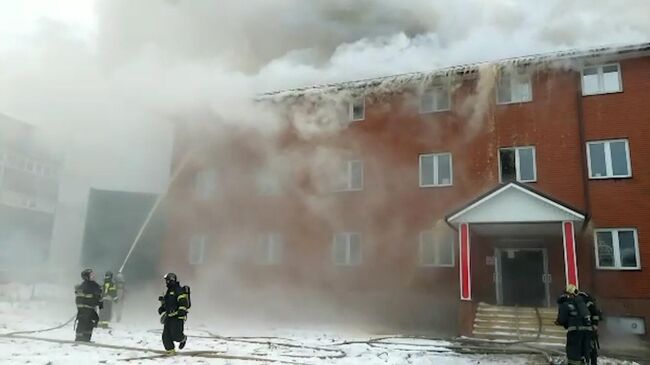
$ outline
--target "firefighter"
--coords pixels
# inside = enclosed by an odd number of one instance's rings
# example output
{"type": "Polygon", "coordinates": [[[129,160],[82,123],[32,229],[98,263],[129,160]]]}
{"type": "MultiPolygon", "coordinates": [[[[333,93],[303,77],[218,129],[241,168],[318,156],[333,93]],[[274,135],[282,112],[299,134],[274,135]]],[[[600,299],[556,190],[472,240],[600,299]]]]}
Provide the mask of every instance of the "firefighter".
{"type": "Polygon", "coordinates": [[[116,276],[116,281],[117,295],[115,299],[115,305],[116,321],[119,322],[121,321],[126,291],[125,288],[125,280],[123,274],[118,272],[116,276]]]}
{"type": "Polygon", "coordinates": [[[167,354],[171,355],[175,353],[175,346],[174,342],[179,342],[179,349],[183,349],[186,344],[187,338],[184,334],[184,323],[187,318],[188,310],[191,304],[189,286],[181,287],[181,286],[175,273],[169,273],[164,276],[167,288],[164,296],[159,296],[160,305],[158,312],[161,316],[161,322],[164,326],[162,337],[163,344],[167,354]]]}
{"type": "Polygon", "coordinates": [[[77,313],[76,322],[76,341],[90,342],[93,329],[97,325],[99,318],[95,307],[102,308],[102,290],[100,286],[95,280],[95,273],[90,269],[84,269],[81,274],[83,282],[75,287],[77,313]]]}
{"type": "Polygon", "coordinates": [[[104,282],[102,288],[103,304],[103,308],[99,314],[99,321],[98,326],[102,328],[108,328],[110,322],[112,318],[113,303],[117,296],[117,287],[113,278],[113,274],[110,270],[105,273],[104,282]]]}
{"type": "Polygon", "coordinates": [[[566,288],[565,292],[558,300],[558,315],[555,323],[567,329],[566,352],[568,364],[584,364],[590,356],[589,351],[590,346],[589,342],[590,336],[588,332],[591,330],[590,316],[586,305],[581,296],[578,295],[578,290],[575,285],[569,284],[566,288]]]}
{"type": "Polygon", "coordinates": [[[598,333],[598,326],[600,321],[602,317],[602,312],[598,307],[594,298],[590,294],[586,292],[581,291],[577,294],[582,298],[586,305],[590,315],[591,327],[591,331],[588,332],[589,337],[588,342],[590,347],[589,351],[590,355],[588,360],[590,365],[597,365],[598,351],[600,348],[598,333]]]}

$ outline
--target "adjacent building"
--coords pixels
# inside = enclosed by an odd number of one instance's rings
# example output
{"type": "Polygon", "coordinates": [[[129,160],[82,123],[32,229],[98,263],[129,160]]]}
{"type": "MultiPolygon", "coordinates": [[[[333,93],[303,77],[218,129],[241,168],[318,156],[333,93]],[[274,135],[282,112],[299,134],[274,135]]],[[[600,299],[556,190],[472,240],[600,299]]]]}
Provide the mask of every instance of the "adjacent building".
{"type": "Polygon", "coordinates": [[[38,130],[31,125],[4,115],[0,115],[0,269],[4,271],[18,269],[22,272],[36,270],[38,266],[46,262],[49,256],[52,230],[58,199],[58,176],[61,163],[60,158],[44,147],[43,140],[38,139],[38,130]]]}

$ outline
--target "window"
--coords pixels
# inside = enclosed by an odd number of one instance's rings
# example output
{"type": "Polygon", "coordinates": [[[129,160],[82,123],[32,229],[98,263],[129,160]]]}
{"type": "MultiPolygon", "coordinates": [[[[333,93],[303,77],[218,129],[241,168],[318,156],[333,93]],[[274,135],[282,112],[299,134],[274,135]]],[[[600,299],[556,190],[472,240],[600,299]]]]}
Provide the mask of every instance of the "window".
{"type": "Polygon", "coordinates": [[[589,142],[587,144],[587,150],[589,165],[589,170],[590,178],[594,179],[613,178],[622,178],[631,176],[631,170],[629,146],[626,139],[616,140],[589,142]]]}
{"type": "Polygon", "coordinates": [[[420,155],[420,187],[451,186],[453,182],[452,179],[452,157],[450,153],[441,153],[439,154],[430,154],[420,155]]]}
{"type": "Polygon", "coordinates": [[[334,191],[356,191],[363,190],[363,162],[359,160],[352,160],[344,162],[342,169],[339,173],[338,177],[335,183],[334,191]]]}
{"type": "Polygon", "coordinates": [[[429,113],[450,110],[450,97],[449,90],[445,87],[440,86],[428,90],[424,92],[421,96],[420,101],[420,113],[429,113]]]}
{"type": "Polygon", "coordinates": [[[267,172],[258,173],[256,181],[257,191],[259,195],[268,196],[277,195],[281,194],[282,190],[280,179],[277,175],[267,172]]]}
{"type": "Polygon", "coordinates": [[[454,239],[453,235],[447,234],[435,234],[434,231],[428,230],[420,233],[419,242],[419,266],[427,266],[450,267],[454,266],[454,239]]]}
{"type": "Polygon", "coordinates": [[[198,172],[195,176],[195,192],[198,197],[204,200],[212,198],[215,192],[216,188],[216,172],[212,169],[206,169],[198,172]]]}
{"type": "Polygon", "coordinates": [[[522,70],[515,72],[504,72],[501,74],[497,84],[497,104],[503,104],[528,102],[532,100],[532,94],[531,79],[529,74],[522,70]]]}
{"type": "Polygon", "coordinates": [[[348,104],[349,110],[349,121],[360,121],[365,119],[365,98],[358,98],[348,104]]]}
{"type": "Polygon", "coordinates": [[[274,234],[267,234],[262,236],[260,240],[260,244],[259,251],[260,254],[259,259],[260,264],[267,265],[276,265],[280,263],[282,259],[283,244],[283,240],[281,235],[272,233],[274,234]]]}
{"type": "Polygon", "coordinates": [[[203,235],[195,235],[191,237],[189,247],[188,260],[191,265],[199,265],[203,263],[204,259],[204,255],[207,238],[207,236],[203,235]]]}
{"type": "Polygon", "coordinates": [[[519,147],[503,148],[499,149],[499,158],[500,180],[502,182],[516,181],[523,182],[532,182],[536,181],[535,147],[529,147],[519,147]]]}
{"type": "Polygon", "coordinates": [[[640,269],[638,239],[637,230],[631,229],[601,229],[595,230],[595,238],[597,265],[598,269],[617,269],[621,270],[630,269],[640,269]]]}
{"type": "Polygon", "coordinates": [[[29,159],[27,159],[25,165],[25,170],[29,172],[33,172],[35,169],[35,165],[33,161],[29,159]]]}
{"type": "Polygon", "coordinates": [[[590,95],[620,92],[622,92],[622,84],[619,64],[607,64],[609,65],[591,66],[583,68],[582,73],[582,91],[583,95],[590,95]]]}
{"type": "Polygon", "coordinates": [[[361,235],[357,233],[344,232],[346,233],[336,233],[334,237],[333,256],[333,260],[336,265],[359,265],[361,262],[361,235]]]}

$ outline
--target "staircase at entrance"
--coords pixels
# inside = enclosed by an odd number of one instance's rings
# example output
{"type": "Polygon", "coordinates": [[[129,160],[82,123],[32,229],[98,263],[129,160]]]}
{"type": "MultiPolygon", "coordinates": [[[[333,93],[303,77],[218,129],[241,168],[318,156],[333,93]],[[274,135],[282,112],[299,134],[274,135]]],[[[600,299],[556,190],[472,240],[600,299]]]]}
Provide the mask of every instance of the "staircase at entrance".
{"type": "Polygon", "coordinates": [[[485,303],[479,303],[476,313],[473,330],[474,337],[493,340],[506,341],[528,341],[547,346],[563,346],[565,342],[566,330],[554,324],[558,312],[553,308],[544,308],[522,307],[489,305],[485,303]]]}

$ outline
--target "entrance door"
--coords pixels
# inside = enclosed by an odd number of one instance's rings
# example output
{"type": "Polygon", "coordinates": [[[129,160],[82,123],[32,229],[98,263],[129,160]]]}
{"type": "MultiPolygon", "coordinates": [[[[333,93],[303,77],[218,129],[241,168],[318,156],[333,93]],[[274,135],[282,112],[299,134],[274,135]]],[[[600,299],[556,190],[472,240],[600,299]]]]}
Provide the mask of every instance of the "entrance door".
{"type": "Polygon", "coordinates": [[[499,304],[513,306],[547,307],[548,303],[548,287],[545,279],[547,276],[546,253],[544,249],[497,249],[496,255],[498,263],[497,280],[498,280],[497,291],[497,297],[499,304]]]}

